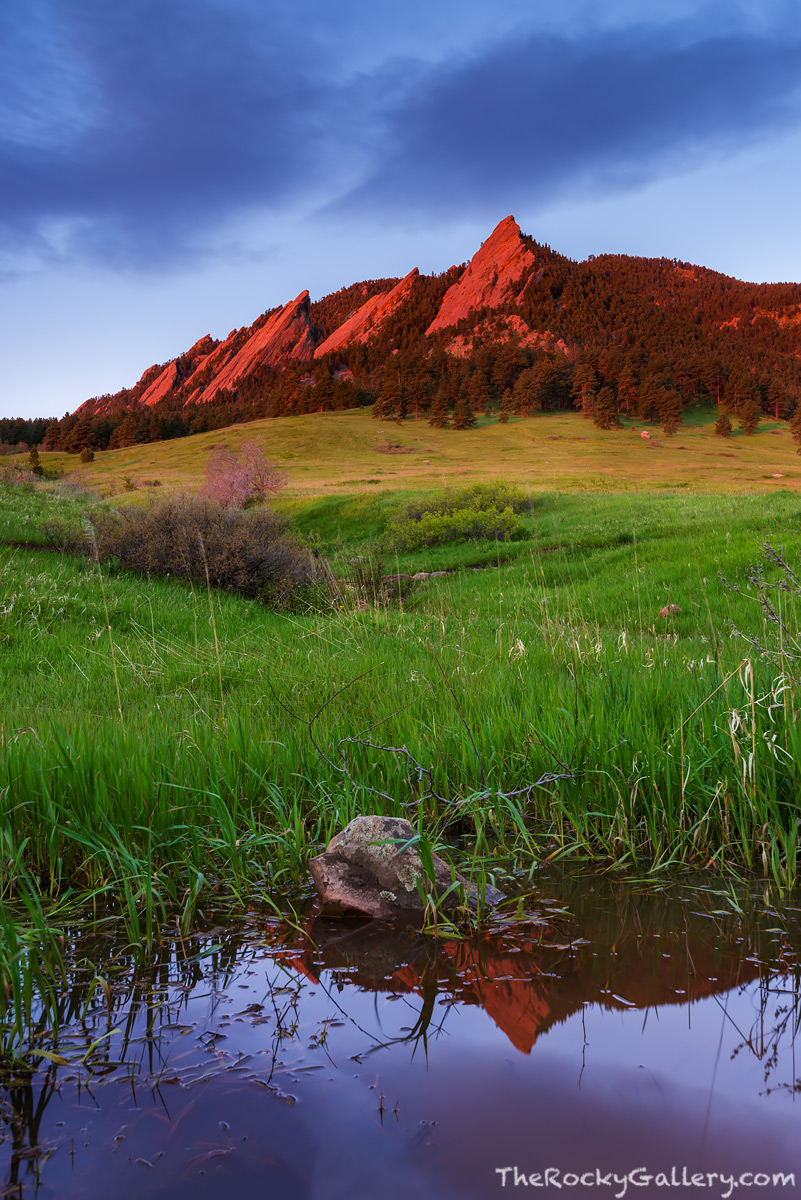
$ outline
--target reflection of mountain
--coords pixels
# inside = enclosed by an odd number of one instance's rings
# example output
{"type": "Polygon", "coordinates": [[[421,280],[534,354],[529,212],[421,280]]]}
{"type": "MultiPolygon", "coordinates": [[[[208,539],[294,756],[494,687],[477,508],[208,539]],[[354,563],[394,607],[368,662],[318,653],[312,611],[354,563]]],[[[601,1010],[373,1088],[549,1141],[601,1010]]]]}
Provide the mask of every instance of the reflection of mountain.
{"type": "Polygon", "coordinates": [[[408,929],[398,929],[375,922],[356,926],[309,917],[305,935],[285,940],[277,958],[316,983],[328,971],[335,980],[382,992],[441,993],[457,1001],[482,1007],[518,1050],[528,1054],[539,1036],[589,1003],[618,1010],[690,1003],[709,995],[723,993],[758,976],[761,968],[753,958],[747,959],[739,933],[729,927],[725,934],[712,919],[697,920],[677,934],[675,920],[665,921],[665,929],[646,932],[634,922],[609,929],[587,929],[588,938],[580,938],[573,923],[557,920],[514,928],[478,941],[435,940],[408,929]]]}

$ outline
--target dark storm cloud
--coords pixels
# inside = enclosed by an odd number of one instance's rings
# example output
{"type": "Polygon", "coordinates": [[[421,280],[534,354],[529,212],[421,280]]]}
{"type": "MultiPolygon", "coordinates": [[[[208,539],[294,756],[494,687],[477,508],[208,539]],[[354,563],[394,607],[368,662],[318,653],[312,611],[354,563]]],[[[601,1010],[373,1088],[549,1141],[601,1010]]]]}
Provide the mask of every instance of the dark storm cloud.
{"type": "Polygon", "coordinates": [[[544,36],[519,37],[435,75],[385,122],[384,151],[367,180],[336,206],[338,211],[389,209],[421,216],[507,210],[517,203],[537,204],[565,194],[579,200],[587,193],[637,185],[667,169],[674,170],[799,123],[799,85],[801,81],[801,42],[797,36],[700,36],[685,28],[598,33],[585,39],[544,36]]]}
{"type": "MultiPolygon", "coordinates": [[[[492,46],[477,25],[472,50],[444,59],[446,40],[434,45],[421,23],[419,59],[413,60],[409,37],[403,43],[404,62],[394,57],[400,44],[397,32],[365,29],[363,0],[293,6],[273,0],[101,0],[30,0],[0,9],[0,235],[7,260],[94,259],[113,264],[164,265],[186,256],[193,261],[232,217],[250,210],[277,213],[328,204],[330,212],[378,222],[391,213],[427,218],[497,214],[523,202],[531,206],[561,193],[628,187],[677,164],[776,130],[795,120],[801,44],[796,36],[708,36],[688,25],[553,35],[499,32],[492,46]]],[[[444,0],[436,20],[447,32],[449,0],[444,0]]]]}
{"type": "Polygon", "coordinates": [[[26,12],[25,26],[3,32],[16,35],[15,58],[6,61],[0,125],[0,217],[9,243],[24,246],[67,240],[71,249],[114,257],[176,253],[199,232],[248,205],[284,205],[300,185],[309,188],[327,163],[323,115],[336,108],[336,96],[277,21],[267,22],[259,5],[146,0],[109,7],[105,0],[81,0],[66,7],[58,3],[36,3],[35,26],[26,12]]]}

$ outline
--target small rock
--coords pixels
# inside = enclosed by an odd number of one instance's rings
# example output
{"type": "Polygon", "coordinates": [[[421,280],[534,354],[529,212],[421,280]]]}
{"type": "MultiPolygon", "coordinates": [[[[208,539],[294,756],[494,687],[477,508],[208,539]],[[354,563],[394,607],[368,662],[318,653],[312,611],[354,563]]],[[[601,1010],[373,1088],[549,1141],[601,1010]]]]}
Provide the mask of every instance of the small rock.
{"type": "MultiPolygon", "coordinates": [[[[326,851],[309,862],[310,871],[322,903],[322,915],[327,916],[370,917],[377,919],[386,919],[399,916],[420,921],[426,905],[418,889],[418,880],[426,880],[417,845],[405,845],[415,838],[415,831],[408,821],[398,818],[369,815],[355,818],[345,829],[331,839],[326,851]]],[[[452,870],[438,855],[432,855],[434,871],[433,891],[438,895],[445,893],[452,883],[452,870]]],[[[478,899],[477,889],[457,872],[456,879],[463,884],[470,907],[475,907],[478,899]]],[[[503,894],[488,886],[485,898],[488,904],[499,903],[503,894]]],[[[446,908],[456,908],[462,897],[454,890],[443,903],[446,908]]]]}
{"type": "Polygon", "coordinates": [[[401,598],[407,595],[413,588],[413,576],[404,573],[382,576],[381,585],[387,595],[401,598]]]}
{"type": "Polygon", "coordinates": [[[679,605],[675,604],[668,604],[659,611],[658,616],[660,618],[666,618],[679,615],[682,611],[679,605]]]}

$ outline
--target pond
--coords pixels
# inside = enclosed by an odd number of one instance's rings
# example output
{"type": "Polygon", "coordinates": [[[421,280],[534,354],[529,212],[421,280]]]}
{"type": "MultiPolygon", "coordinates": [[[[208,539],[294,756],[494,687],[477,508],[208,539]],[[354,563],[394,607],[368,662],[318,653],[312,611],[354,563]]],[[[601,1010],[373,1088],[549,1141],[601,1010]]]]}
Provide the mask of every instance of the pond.
{"type": "Polygon", "coordinates": [[[430,937],[408,928],[321,920],[311,904],[287,921],[257,912],[214,920],[199,934],[165,940],[145,964],[112,932],[75,933],[69,941],[71,991],[63,997],[63,1031],[35,1074],[4,1075],[0,1089],[0,1195],[51,1197],[277,1197],[376,1200],[524,1195],[673,1196],[792,1195],[801,1183],[801,1070],[796,1063],[801,909],[768,894],[727,892],[722,885],[664,887],[560,873],[541,879],[520,916],[501,918],[481,938],[430,937]]]}

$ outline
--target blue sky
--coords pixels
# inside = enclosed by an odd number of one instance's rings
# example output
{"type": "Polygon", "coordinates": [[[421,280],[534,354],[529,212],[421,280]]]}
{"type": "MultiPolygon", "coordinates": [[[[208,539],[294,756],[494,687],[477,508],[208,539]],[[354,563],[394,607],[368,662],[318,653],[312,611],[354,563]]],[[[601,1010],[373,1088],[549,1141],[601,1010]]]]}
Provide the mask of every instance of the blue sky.
{"type": "Polygon", "coordinates": [[[312,299],[361,278],[443,269],[470,256],[499,219],[513,212],[526,232],[576,258],[607,251],[677,257],[754,280],[801,280],[801,24],[796,3],[681,0],[504,0],[405,0],[403,7],[365,0],[125,0],[25,0],[0,12],[0,415],[61,415],[89,396],[132,384],[146,366],[178,355],[207,331],[218,337],[309,287],[312,299]]]}

